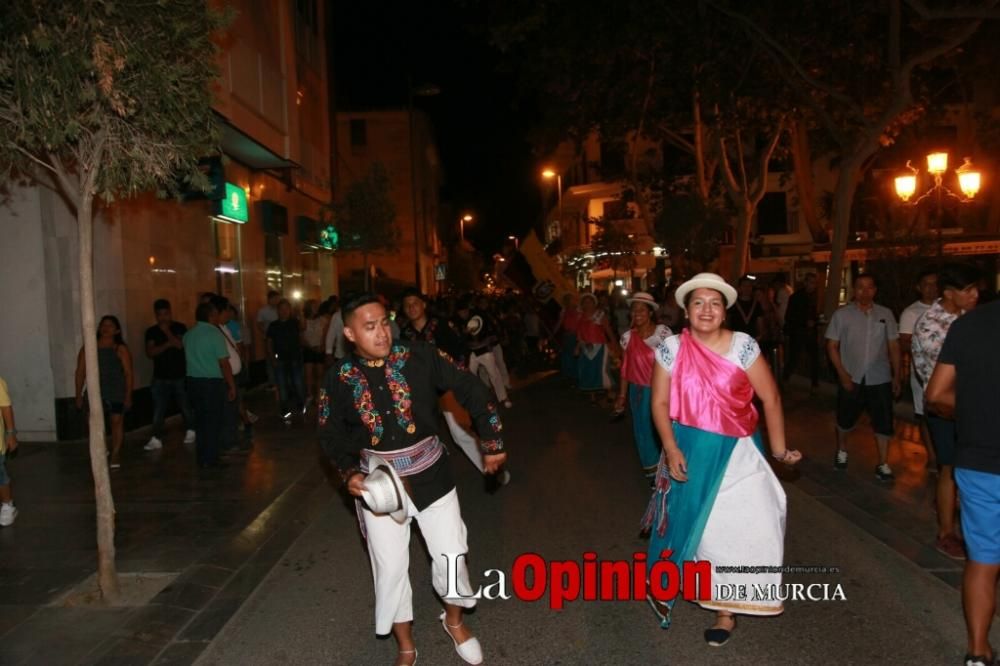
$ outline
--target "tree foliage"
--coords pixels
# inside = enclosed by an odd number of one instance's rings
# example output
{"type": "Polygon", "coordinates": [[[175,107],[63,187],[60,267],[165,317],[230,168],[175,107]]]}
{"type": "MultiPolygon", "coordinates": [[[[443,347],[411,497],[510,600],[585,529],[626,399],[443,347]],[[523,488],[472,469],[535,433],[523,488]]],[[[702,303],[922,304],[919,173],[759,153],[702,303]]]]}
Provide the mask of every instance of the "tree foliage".
{"type": "Polygon", "coordinates": [[[396,209],[391,197],[391,182],[385,167],[379,162],[374,162],[364,175],[349,186],[342,199],[327,209],[328,215],[332,213],[341,235],[342,249],[349,251],[356,251],[366,254],[397,251],[400,234],[396,223],[396,209]]]}
{"type": "Polygon", "coordinates": [[[642,217],[650,223],[659,217],[660,203],[689,192],[702,199],[704,208],[717,207],[720,200],[727,202],[736,221],[737,273],[743,270],[753,214],[766,189],[768,165],[778,149],[794,108],[782,104],[785,82],[773,73],[775,66],[735,23],[723,20],[701,1],[682,4],[640,0],[616,3],[591,1],[582,2],[552,1],[524,7],[506,2],[497,11],[494,39],[518,74],[526,93],[539,96],[545,119],[538,137],[552,145],[568,137],[580,140],[593,131],[599,134],[603,145],[628,156],[621,164],[603,164],[603,179],[626,178],[635,189],[642,217]],[[693,159],[691,178],[678,179],[677,165],[645,159],[643,144],[678,150],[693,159]]]}
{"type": "Polygon", "coordinates": [[[120,2],[109,0],[8,0],[0,5],[0,184],[37,183],[58,192],[76,214],[78,231],[80,310],[89,403],[89,447],[96,500],[99,586],[104,600],[114,604],[119,595],[114,542],[114,506],[108,472],[97,352],[93,274],[93,217],[96,197],[109,201],[150,190],[167,191],[182,186],[207,188],[207,181],[197,168],[199,159],[217,152],[215,123],[211,108],[211,87],[217,76],[218,51],[212,35],[228,18],[212,9],[205,0],[171,0],[120,2]]]}
{"type": "Polygon", "coordinates": [[[226,19],[201,0],[118,2],[110,0],[8,0],[0,8],[0,178],[30,176],[66,190],[74,204],[84,185],[84,173],[93,176],[89,191],[109,200],[151,190],[162,191],[178,184],[208,187],[197,167],[199,159],[216,152],[217,134],[211,107],[211,88],[217,77],[217,48],[211,37],[226,19]]]}

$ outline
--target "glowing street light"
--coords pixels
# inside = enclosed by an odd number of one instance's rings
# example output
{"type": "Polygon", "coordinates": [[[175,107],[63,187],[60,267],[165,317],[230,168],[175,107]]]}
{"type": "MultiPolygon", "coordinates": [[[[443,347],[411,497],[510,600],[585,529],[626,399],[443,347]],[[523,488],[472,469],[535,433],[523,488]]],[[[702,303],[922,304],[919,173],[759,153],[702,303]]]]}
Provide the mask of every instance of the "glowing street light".
{"type": "Polygon", "coordinates": [[[917,179],[919,172],[908,160],[906,166],[910,172],[895,178],[894,182],[896,195],[906,204],[916,206],[932,195],[936,195],[937,216],[939,220],[938,227],[939,255],[942,251],[941,242],[942,226],[944,222],[942,215],[942,198],[947,196],[961,203],[970,203],[981,189],[981,172],[972,165],[971,158],[965,156],[963,165],[955,170],[961,195],[955,193],[943,183],[944,176],[948,169],[948,152],[936,152],[926,155],[928,173],[933,177],[934,185],[911,202],[917,191],[917,179]]]}
{"type": "Polygon", "coordinates": [[[555,178],[557,182],[558,204],[558,213],[560,222],[561,224],[562,212],[562,186],[561,175],[552,169],[551,168],[547,168],[542,171],[541,175],[545,178],[550,180],[555,178]]]}
{"type": "Polygon", "coordinates": [[[466,222],[472,222],[474,219],[473,215],[466,213],[460,219],[460,237],[463,242],[464,240],[464,226],[466,222]]]}

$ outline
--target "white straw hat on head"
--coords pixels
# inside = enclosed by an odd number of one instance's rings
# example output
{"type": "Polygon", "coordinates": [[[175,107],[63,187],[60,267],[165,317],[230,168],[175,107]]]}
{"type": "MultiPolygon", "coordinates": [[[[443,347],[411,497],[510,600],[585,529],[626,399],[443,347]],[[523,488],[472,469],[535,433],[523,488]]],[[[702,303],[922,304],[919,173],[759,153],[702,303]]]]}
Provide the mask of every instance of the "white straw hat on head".
{"type": "Polygon", "coordinates": [[[716,274],[707,272],[698,274],[686,281],[678,287],[675,293],[676,302],[681,308],[686,310],[685,301],[686,296],[693,290],[701,288],[706,288],[715,290],[721,293],[725,299],[727,309],[733,305],[737,299],[737,291],[720,276],[716,274]]]}
{"type": "Polygon", "coordinates": [[[655,310],[658,306],[658,304],[653,297],[653,296],[646,292],[640,291],[634,293],[632,296],[626,299],[627,303],[631,306],[634,303],[638,302],[647,305],[655,310]]]}
{"type": "Polygon", "coordinates": [[[389,514],[392,519],[401,524],[406,521],[406,492],[402,482],[394,467],[379,456],[373,454],[368,457],[369,472],[363,483],[362,497],[371,511],[376,514],[389,514]]]}

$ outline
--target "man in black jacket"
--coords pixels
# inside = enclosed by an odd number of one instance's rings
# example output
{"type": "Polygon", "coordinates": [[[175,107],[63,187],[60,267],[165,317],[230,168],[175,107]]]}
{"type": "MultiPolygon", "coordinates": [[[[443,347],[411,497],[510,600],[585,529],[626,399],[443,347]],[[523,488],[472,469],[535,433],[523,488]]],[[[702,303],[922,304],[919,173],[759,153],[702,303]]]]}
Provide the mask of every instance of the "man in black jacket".
{"type": "Polygon", "coordinates": [[[376,296],[367,293],[349,301],[343,308],[345,337],[356,346],[343,362],[328,371],[319,407],[320,441],[326,453],[337,465],[350,494],[361,499],[370,455],[377,454],[396,469],[406,488],[404,523],[400,524],[390,515],[376,514],[358,502],[359,521],[366,536],[374,573],[376,634],[393,633],[400,649],[397,664],[411,664],[417,659],[412,634],[412,593],[408,576],[410,519],[416,518],[432,558],[432,584],[446,606],[441,621],[461,657],[469,663],[481,663],[482,653],[478,642],[462,622],[462,609],[474,606],[470,585],[464,556],[468,548],[455,485],[437,435],[438,395],[450,389],[469,411],[478,431],[485,470],[493,474],[506,461],[498,413],[481,382],[457,366],[446,354],[423,342],[393,344],[387,312],[376,296]],[[460,596],[448,596],[448,561],[443,554],[458,564],[457,585],[460,596]]]}

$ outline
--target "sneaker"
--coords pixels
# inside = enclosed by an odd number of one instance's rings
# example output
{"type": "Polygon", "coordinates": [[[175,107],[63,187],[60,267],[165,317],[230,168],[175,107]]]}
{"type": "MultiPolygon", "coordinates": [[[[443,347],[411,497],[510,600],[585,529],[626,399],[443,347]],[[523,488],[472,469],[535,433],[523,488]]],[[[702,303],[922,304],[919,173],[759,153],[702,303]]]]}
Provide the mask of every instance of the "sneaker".
{"type": "Polygon", "coordinates": [[[0,527],[6,527],[13,524],[19,512],[12,502],[10,503],[3,503],[0,507],[0,527]]]}
{"type": "Polygon", "coordinates": [[[962,560],[966,559],[964,546],[962,540],[953,534],[949,534],[943,537],[937,538],[934,545],[936,550],[949,557],[956,560],[962,560]]]}
{"type": "Polygon", "coordinates": [[[196,434],[194,430],[186,430],[185,436],[183,442],[185,444],[190,444],[195,443],[196,439],[196,434]]]}
{"type": "Polygon", "coordinates": [[[877,479],[884,482],[893,481],[894,479],[894,475],[890,467],[885,462],[877,466],[875,470],[875,475],[877,479]]]}
{"type": "Polygon", "coordinates": [[[503,406],[508,409],[512,408],[513,404],[509,399],[504,401],[503,402],[503,406]]]}
{"type": "Polygon", "coordinates": [[[153,435],[144,447],[144,450],[149,451],[161,450],[163,445],[161,440],[157,437],[153,435]]]}
{"type": "Polygon", "coordinates": [[[839,470],[846,470],[848,465],[848,453],[844,450],[838,450],[835,457],[834,465],[834,469],[839,470]]]}

